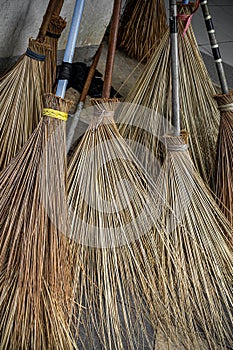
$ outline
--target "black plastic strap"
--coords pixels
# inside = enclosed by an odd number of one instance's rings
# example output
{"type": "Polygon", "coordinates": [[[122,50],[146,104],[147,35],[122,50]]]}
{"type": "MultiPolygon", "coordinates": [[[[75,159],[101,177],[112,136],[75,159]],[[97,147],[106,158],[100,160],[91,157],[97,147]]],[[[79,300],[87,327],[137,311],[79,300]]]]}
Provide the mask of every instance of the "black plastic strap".
{"type": "Polygon", "coordinates": [[[217,60],[221,59],[221,55],[220,52],[219,47],[212,47],[212,49],[213,55],[215,60],[217,60]]]}
{"type": "Polygon", "coordinates": [[[205,19],[206,27],[208,32],[209,31],[214,30],[214,26],[213,23],[212,18],[208,18],[210,19],[205,19]]]}
{"type": "Polygon", "coordinates": [[[170,17],[169,21],[170,23],[170,33],[173,34],[178,33],[177,18],[175,15],[174,17],[170,17]]]}
{"type": "Polygon", "coordinates": [[[45,61],[46,57],[45,55],[40,54],[36,53],[30,49],[28,48],[27,47],[26,54],[27,56],[38,61],[45,61]]]}
{"type": "Polygon", "coordinates": [[[72,72],[72,63],[64,62],[63,61],[60,69],[60,72],[58,78],[58,80],[69,80],[71,76],[72,72]]]}
{"type": "Polygon", "coordinates": [[[52,33],[48,31],[46,32],[46,36],[56,39],[59,39],[61,35],[61,34],[52,33]]]}

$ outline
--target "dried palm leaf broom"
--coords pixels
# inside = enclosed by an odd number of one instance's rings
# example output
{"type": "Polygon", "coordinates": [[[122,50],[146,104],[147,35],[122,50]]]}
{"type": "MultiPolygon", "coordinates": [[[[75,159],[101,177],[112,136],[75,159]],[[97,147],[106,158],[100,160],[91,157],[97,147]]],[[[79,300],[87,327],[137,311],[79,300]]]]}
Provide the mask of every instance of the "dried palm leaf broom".
{"type": "MultiPolygon", "coordinates": [[[[59,90],[64,91],[63,85],[67,85],[67,80],[62,80],[58,85],[57,96],[50,94],[45,94],[45,106],[38,126],[14,159],[1,173],[0,178],[0,345],[0,349],[60,349],[64,350],[77,348],[71,331],[72,311],[72,274],[70,262],[70,247],[67,234],[66,175],[65,124],[71,104],[59,96],[59,90]]],[[[76,1],[76,4],[64,59],[68,56],[70,61],[73,57],[84,1],[76,1]]]]}
{"type": "Polygon", "coordinates": [[[208,7],[208,2],[206,0],[200,2],[207,29],[214,58],[219,78],[222,91],[222,95],[216,95],[215,98],[217,101],[221,116],[219,130],[217,149],[217,157],[215,167],[215,180],[214,189],[217,196],[220,207],[225,215],[233,226],[233,95],[232,91],[229,91],[228,85],[226,79],[221,56],[215,34],[214,26],[208,7]]]}
{"type": "MultiPolygon", "coordinates": [[[[214,94],[216,93],[200,54],[191,25],[187,29],[186,34],[182,37],[186,25],[180,19],[178,23],[179,31],[178,39],[180,64],[179,68],[180,86],[180,102],[181,124],[182,129],[187,130],[190,136],[189,141],[189,147],[190,153],[195,165],[202,177],[206,182],[210,181],[210,177],[216,152],[216,146],[220,116],[217,105],[213,98],[214,94]]],[[[124,101],[130,103],[119,115],[117,120],[120,124],[119,129],[123,137],[128,140],[137,157],[142,161],[147,170],[151,172],[153,176],[158,176],[151,164],[152,156],[146,159],[142,153],[141,149],[142,145],[148,150],[149,155],[155,154],[159,159],[160,151],[159,142],[159,138],[171,122],[171,73],[170,69],[171,51],[169,37],[169,31],[167,30],[159,46],[145,67],[143,72],[124,101]]],[[[185,7],[179,6],[179,14],[190,12],[189,7],[185,7]]]]}
{"type": "Polygon", "coordinates": [[[121,26],[120,24],[118,43],[119,41],[119,47],[123,48],[126,53],[131,57],[135,58],[140,61],[143,60],[148,60],[156,48],[167,28],[166,14],[164,2],[163,0],[153,0],[149,1],[139,0],[128,0],[122,17],[121,26]]]}
{"type": "Polygon", "coordinates": [[[46,33],[56,2],[55,0],[50,0],[40,29],[36,40],[29,38],[29,45],[26,53],[21,56],[15,65],[0,78],[0,170],[4,168],[16,154],[29,137],[38,124],[43,105],[42,96],[44,92],[49,92],[51,88],[49,85],[52,79],[49,76],[49,72],[45,73],[45,60],[49,59],[51,50],[49,46],[44,43],[46,33]]]}
{"type": "MultiPolygon", "coordinates": [[[[164,263],[168,267],[166,273],[167,279],[173,288],[164,294],[166,298],[176,300],[187,311],[186,318],[190,327],[201,333],[208,349],[224,349],[233,347],[232,323],[233,319],[233,291],[232,287],[233,277],[233,253],[232,246],[229,242],[232,232],[230,225],[219,209],[196,170],[190,158],[187,147],[180,134],[179,91],[178,57],[176,23],[172,23],[176,18],[176,1],[170,0],[171,13],[170,18],[171,23],[172,95],[172,122],[176,130],[170,135],[166,135],[165,140],[168,152],[156,184],[161,196],[166,198],[175,214],[179,219],[175,224],[172,218],[163,210],[164,225],[170,233],[170,243],[164,249],[165,254],[163,255],[164,263]],[[174,261],[170,261],[169,249],[176,250],[174,261]]],[[[194,344],[193,348],[203,348],[194,344]]]]}

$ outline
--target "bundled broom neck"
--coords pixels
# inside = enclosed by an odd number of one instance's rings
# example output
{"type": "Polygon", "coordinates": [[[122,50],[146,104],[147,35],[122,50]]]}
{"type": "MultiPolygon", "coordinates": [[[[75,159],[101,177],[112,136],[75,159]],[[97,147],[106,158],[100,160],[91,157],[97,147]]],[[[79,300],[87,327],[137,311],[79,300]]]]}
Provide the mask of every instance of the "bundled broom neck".
{"type": "Polygon", "coordinates": [[[47,72],[51,72],[50,76],[51,80],[48,84],[51,88],[51,90],[54,86],[56,79],[57,71],[56,73],[57,63],[57,53],[58,41],[60,37],[62,32],[66,26],[66,21],[60,16],[60,12],[62,8],[64,1],[62,0],[58,0],[51,18],[46,34],[45,42],[49,44],[52,49],[50,60],[46,61],[47,66],[46,68],[47,72]]]}

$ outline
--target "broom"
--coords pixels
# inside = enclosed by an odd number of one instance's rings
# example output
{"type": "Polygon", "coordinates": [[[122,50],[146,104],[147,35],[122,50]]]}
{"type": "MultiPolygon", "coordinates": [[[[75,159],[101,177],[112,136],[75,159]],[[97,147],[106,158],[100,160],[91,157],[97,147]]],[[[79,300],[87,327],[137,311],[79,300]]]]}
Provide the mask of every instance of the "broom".
{"type": "Polygon", "coordinates": [[[215,98],[217,101],[221,115],[217,147],[217,154],[215,170],[215,184],[214,188],[217,198],[218,203],[224,214],[233,226],[233,171],[232,167],[233,161],[233,137],[232,139],[233,131],[233,96],[232,91],[229,91],[222,62],[218,44],[216,39],[214,27],[208,7],[208,1],[201,1],[200,3],[205,21],[207,30],[209,37],[214,59],[216,66],[222,91],[222,95],[216,95],[215,98]]]}
{"type": "MultiPolygon", "coordinates": [[[[140,176],[144,176],[133,163],[130,167],[127,163],[128,153],[122,153],[122,144],[118,139],[119,135],[113,136],[117,131],[114,125],[112,117],[113,112],[116,107],[116,99],[109,99],[117,31],[121,1],[116,0],[114,6],[109,41],[109,45],[104,83],[103,98],[95,100],[95,113],[99,114],[90,125],[81,142],[71,158],[68,168],[68,182],[69,204],[71,214],[71,236],[77,243],[77,251],[75,255],[77,260],[76,280],[77,284],[77,296],[84,307],[77,309],[77,338],[81,348],[94,349],[100,347],[111,349],[123,348],[136,349],[140,340],[140,327],[145,330],[145,317],[141,316],[147,301],[142,299],[138,280],[135,289],[133,282],[140,279],[143,285],[143,278],[135,272],[134,262],[127,248],[127,239],[121,227],[131,224],[130,209],[122,212],[122,218],[117,215],[118,201],[127,203],[133,197],[129,196],[129,190],[123,181],[131,183],[133,174],[140,181],[138,185],[142,193],[137,194],[134,188],[129,187],[138,200],[133,207],[132,211],[139,214],[143,211],[146,193],[142,186],[140,176]],[[112,166],[118,163],[118,172],[112,172],[112,166]],[[114,234],[114,227],[119,227],[117,234],[114,234]],[[101,168],[103,161],[108,163],[101,168]],[[110,142],[107,149],[105,142],[110,142]],[[113,200],[113,196],[117,196],[117,200],[113,200]],[[123,245],[122,250],[117,247],[123,245]],[[124,268],[125,263],[129,270],[124,268]]],[[[145,342],[152,348],[153,341],[148,335],[145,342]]]]}
{"type": "MultiPolygon", "coordinates": [[[[161,222],[161,198],[149,177],[120,135],[113,120],[113,115],[116,108],[116,99],[108,99],[111,83],[105,79],[104,97],[94,101],[95,105],[89,112],[94,114],[93,120],[70,160],[68,168],[68,197],[71,225],[71,238],[74,242],[74,266],[76,258],[75,280],[77,304],[83,305],[77,308],[77,342],[79,347],[86,349],[95,348],[115,349],[124,348],[131,349],[154,348],[154,339],[158,328],[172,342],[190,348],[200,340],[200,336],[187,325],[182,304],[177,298],[169,300],[169,310],[164,295],[164,290],[173,292],[173,285],[166,278],[168,267],[164,265],[164,254],[160,247],[165,248],[171,232],[165,230],[161,222]],[[157,236],[152,233],[155,228],[157,236]]],[[[110,42],[114,50],[113,31],[117,22],[113,13],[113,19],[110,34],[110,42]]],[[[118,0],[114,5],[114,13],[119,14],[120,4],[118,0]]],[[[169,251],[171,262],[176,256],[176,249],[169,251]]],[[[108,52],[108,57],[112,68],[113,52],[108,52]]],[[[108,68],[104,76],[111,77],[112,70],[108,68]]],[[[172,215],[171,209],[164,202],[163,207],[172,215]]]]}
{"type": "Polygon", "coordinates": [[[166,274],[169,283],[174,288],[164,292],[164,298],[176,300],[182,305],[183,311],[178,317],[185,317],[190,329],[202,335],[203,341],[208,349],[224,349],[233,347],[232,323],[233,319],[232,309],[233,305],[232,277],[233,253],[232,246],[229,242],[232,232],[229,222],[225,219],[199,175],[196,171],[188,153],[187,146],[180,135],[179,90],[178,58],[176,24],[176,1],[170,0],[171,13],[170,18],[171,23],[172,77],[172,120],[175,130],[171,135],[167,135],[164,141],[167,148],[166,158],[156,184],[161,196],[166,197],[178,219],[176,223],[164,210],[163,220],[170,234],[170,243],[164,247],[164,264],[168,266],[166,274]],[[170,260],[169,249],[175,250],[174,261],[170,260]]]}
{"type": "MultiPolygon", "coordinates": [[[[45,94],[45,107],[38,126],[26,143],[7,167],[0,173],[0,310],[0,349],[72,349],[77,348],[71,331],[72,323],[72,273],[70,263],[70,248],[67,231],[66,196],[65,179],[66,175],[65,152],[65,123],[71,103],[60,97],[57,91],[57,96],[50,94],[45,94]]],[[[84,1],[77,1],[74,13],[65,56],[72,60],[84,1]]],[[[62,81],[60,86],[68,82],[62,81]]]]}
{"type": "Polygon", "coordinates": [[[4,168],[16,154],[27,140],[35,128],[38,124],[42,109],[43,104],[42,99],[42,95],[44,91],[50,91],[49,85],[51,80],[46,72],[48,80],[45,79],[45,64],[46,56],[49,60],[49,55],[50,49],[48,45],[43,42],[45,37],[48,25],[55,6],[55,0],[50,0],[38,35],[37,40],[29,39],[29,44],[26,53],[20,57],[16,64],[0,78],[0,148],[1,152],[0,161],[0,170],[4,168]],[[33,110],[33,119],[30,117],[33,110]]]}
{"type": "MultiPolygon", "coordinates": [[[[151,162],[157,163],[161,161],[160,139],[164,133],[164,130],[171,128],[171,103],[170,88],[171,84],[170,67],[171,52],[169,38],[169,31],[166,31],[159,46],[147,64],[144,70],[125,100],[129,104],[118,114],[119,130],[123,137],[127,140],[137,156],[154,178],[158,175],[155,166],[151,166],[151,162]],[[143,157],[145,153],[148,157],[143,157]],[[142,146],[145,151],[142,152],[142,146]]],[[[191,25],[188,28],[184,36],[181,35],[186,27],[182,20],[178,22],[179,31],[178,41],[179,45],[180,71],[179,69],[180,83],[181,105],[180,105],[182,129],[187,130],[190,136],[189,141],[190,153],[195,165],[202,177],[207,182],[212,182],[211,173],[215,156],[219,122],[220,117],[217,105],[213,99],[213,95],[216,93],[200,54],[191,25]]],[[[187,14],[189,7],[180,7],[180,13],[184,12],[187,14]]]]}
{"type": "Polygon", "coordinates": [[[46,68],[46,72],[50,72],[51,81],[49,86],[53,87],[56,80],[57,72],[56,73],[57,63],[57,53],[58,41],[60,37],[62,32],[66,26],[66,21],[60,16],[59,15],[63,5],[64,1],[65,0],[57,0],[57,2],[46,33],[45,41],[51,48],[51,54],[50,60],[46,60],[47,67],[46,68]]]}
{"type": "Polygon", "coordinates": [[[149,1],[139,0],[128,0],[123,14],[119,32],[118,45],[131,57],[135,58],[140,61],[143,60],[148,60],[158,45],[163,35],[167,28],[166,14],[164,2],[163,0],[153,0],[149,1]]]}

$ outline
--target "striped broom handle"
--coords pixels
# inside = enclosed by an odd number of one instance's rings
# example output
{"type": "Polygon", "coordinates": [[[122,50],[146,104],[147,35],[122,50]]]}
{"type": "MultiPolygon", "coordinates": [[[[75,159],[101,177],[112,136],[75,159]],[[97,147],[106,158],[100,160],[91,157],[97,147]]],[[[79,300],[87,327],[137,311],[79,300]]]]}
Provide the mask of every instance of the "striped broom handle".
{"type": "Polygon", "coordinates": [[[73,15],[66,47],[65,51],[58,83],[56,92],[56,96],[59,96],[63,98],[65,97],[66,88],[67,86],[69,77],[71,73],[72,63],[73,58],[77,39],[83,11],[85,0],[76,0],[76,2],[73,15]]]}
{"type": "Polygon", "coordinates": [[[180,115],[179,92],[179,70],[178,47],[178,37],[177,14],[177,7],[176,0],[170,0],[170,10],[169,21],[170,29],[171,51],[171,61],[172,83],[172,123],[175,129],[174,135],[180,136],[180,115]]]}
{"type": "Polygon", "coordinates": [[[215,35],[215,31],[211,15],[208,8],[208,4],[207,0],[201,0],[200,3],[208,34],[214,59],[222,91],[223,94],[227,94],[229,91],[224,70],[221,56],[218,43],[215,35]]]}

